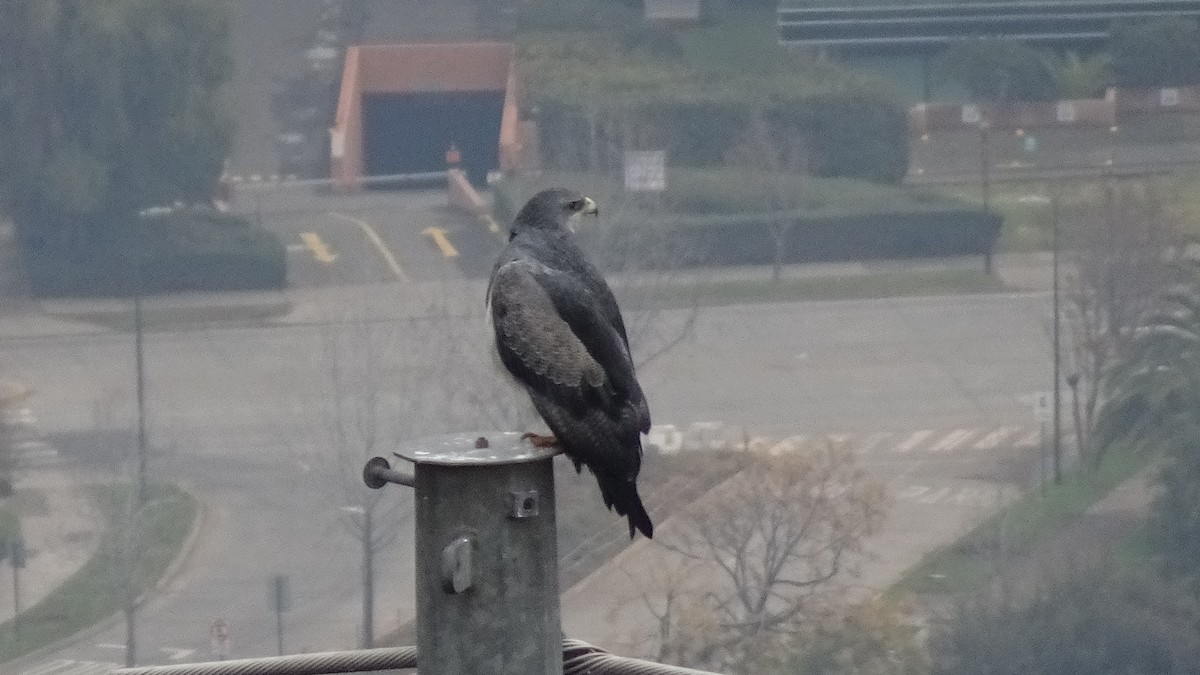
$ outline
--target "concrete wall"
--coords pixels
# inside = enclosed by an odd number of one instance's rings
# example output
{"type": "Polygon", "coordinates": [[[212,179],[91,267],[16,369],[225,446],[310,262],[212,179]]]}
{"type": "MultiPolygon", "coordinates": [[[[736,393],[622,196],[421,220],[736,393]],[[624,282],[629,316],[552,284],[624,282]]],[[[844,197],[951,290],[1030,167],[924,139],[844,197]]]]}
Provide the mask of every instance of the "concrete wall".
{"type": "Polygon", "coordinates": [[[499,169],[506,170],[516,163],[520,148],[512,45],[500,43],[449,43],[443,44],[368,45],[351,47],[347,50],[338,107],[332,134],[331,175],[340,190],[357,190],[364,172],[363,151],[363,96],[377,93],[496,91],[505,91],[498,142],[500,149],[499,169]]]}
{"type": "Polygon", "coordinates": [[[1027,103],[992,104],[922,103],[911,107],[908,112],[909,131],[917,136],[937,131],[977,129],[982,119],[993,129],[1021,129],[1083,127],[1106,128],[1118,126],[1128,117],[1175,113],[1200,113],[1200,86],[1156,89],[1124,89],[1110,88],[1104,98],[1027,103]]]}

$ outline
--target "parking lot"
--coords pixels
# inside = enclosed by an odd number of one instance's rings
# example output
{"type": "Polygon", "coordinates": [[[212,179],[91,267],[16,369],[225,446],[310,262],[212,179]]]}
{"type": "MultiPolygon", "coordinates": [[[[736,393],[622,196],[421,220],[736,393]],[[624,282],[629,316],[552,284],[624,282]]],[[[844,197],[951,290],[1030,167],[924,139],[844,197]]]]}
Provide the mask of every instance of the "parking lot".
{"type": "Polygon", "coordinates": [[[289,286],[296,288],[393,282],[402,283],[486,277],[503,242],[475,218],[447,207],[444,189],[425,189],[369,192],[358,195],[315,194],[311,189],[260,186],[242,191],[233,208],[279,235],[287,248],[289,286]]]}

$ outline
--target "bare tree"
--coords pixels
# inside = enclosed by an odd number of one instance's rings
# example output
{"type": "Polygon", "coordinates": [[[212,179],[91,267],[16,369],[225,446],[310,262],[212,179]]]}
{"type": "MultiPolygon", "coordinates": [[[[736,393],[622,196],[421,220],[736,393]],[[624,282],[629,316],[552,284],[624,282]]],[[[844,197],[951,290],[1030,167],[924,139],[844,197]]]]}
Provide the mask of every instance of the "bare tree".
{"type": "Polygon", "coordinates": [[[752,112],[741,143],[733,148],[730,159],[732,165],[742,167],[753,175],[765,190],[766,200],[762,210],[776,214],[771,220],[769,229],[774,251],[771,281],[778,283],[782,275],[782,268],[787,252],[787,240],[796,223],[796,219],[788,215],[804,204],[805,190],[796,188],[808,171],[806,155],[800,138],[796,135],[781,136],[773,132],[763,110],[759,108],[752,112]]]}
{"type": "Polygon", "coordinates": [[[1066,377],[1073,393],[1072,416],[1080,454],[1097,463],[1101,458],[1090,443],[1103,378],[1130,331],[1165,285],[1171,261],[1180,251],[1181,236],[1178,225],[1171,216],[1161,194],[1149,182],[1105,182],[1097,194],[1085,191],[1080,199],[1065,205],[1061,222],[1065,273],[1062,294],[1066,341],[1064,357],[1068,369],[1066,377]]]}
{"type": "Polygon", "coordinates": [[[656,653],[660,659],[734,673],[754,673],[782,656],[789,645],[843,602],[847,586],[839,581],[852,577],[867,554],[863,543],[880,525],[887,505],[882,485],[865,474],[851,449],[830,441],[776,456],[755,456],[743,470],[666,525],[655,542],[660,547],[655,562],[630,573],[635,596],[618,601],[626,605],[636,598],[658,622],[656,653]]]}
{"type": "Polygon", "coordinates": [[[376,306],[380,301],[365,293],[361,300],[343,307],[341,315],[319,327],[319,376],[311,389],[293,391],[293,415],[289,416],[290,428],[279,430],[313,468],[330,508],[337,511],[339,521],[360,547],[362,598],[360,647],[372,647],[375,639],[375,583],[377,555],[395,542],[411,514],[404,494],[397,490],[370,490],[362,482],[362,469],[367,459],[377,456],[390,457],[404,442],[453,429],[452,383],[462,382],[451,374],[459,341],[446,338],[455,332],[446,328],[456,320],[431,308],[434,316],[380,321],[384,308],[376,306]]]}

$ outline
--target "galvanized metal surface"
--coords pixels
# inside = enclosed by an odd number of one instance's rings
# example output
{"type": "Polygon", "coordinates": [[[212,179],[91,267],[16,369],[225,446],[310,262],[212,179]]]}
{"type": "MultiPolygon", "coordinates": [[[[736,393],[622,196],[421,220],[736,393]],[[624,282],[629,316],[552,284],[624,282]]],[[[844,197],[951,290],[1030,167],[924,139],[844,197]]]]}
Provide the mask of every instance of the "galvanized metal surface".
{"type": "Polygon", "coordinates": [[[421,675],[484,673],[491,675],[560,675],[562,671],[560,607],[558,589],[552,451],[534,447],[516,434],[506,435],[490,448],[475,448],[473,438],[464,456],[452,454],[462,449],[463,439],[447,443],[442,452],[423,455],[434,460],[416,465],[416,545],[417,645],[422,657],[421,675]]]}
{"type": "Polygon", "coordinates": [[[394,454],[417,464],[432,464],[448,466],[471,466],[526,463],[549,459],[561,451],[556,447],[539,447],[518,432],[495,432],[486,434],[456,434],[422,439],[403,446],[394,454]]]}

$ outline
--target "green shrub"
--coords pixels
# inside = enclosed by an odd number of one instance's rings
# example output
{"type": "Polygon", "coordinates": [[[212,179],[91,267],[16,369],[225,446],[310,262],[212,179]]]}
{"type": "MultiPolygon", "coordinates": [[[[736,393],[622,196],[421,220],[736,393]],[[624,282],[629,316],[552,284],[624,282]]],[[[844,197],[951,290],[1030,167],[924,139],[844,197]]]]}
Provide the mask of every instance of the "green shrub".
{"type": "MultiPolygon", "coordinates": [[[[607,207],[622,215],[612,220],[612,227],[660,241],[676,242],[689,264],[770,265],[780,253],[782,262],[838,261],[969,255],[982,255],[993,248],[1001,223],[1001,216],[949,197],[850,179],[827,179],[792,175],[789,180],[771,179],[761,172],[670,168],[666,190],[660,201],[665,213],[640,209],[628,195],[608,198],[630,202],[607,207]],[[783,216],[769,210],[770,190],[787,192],[796,207],[783,216]],[[775,237],[782,232],[782,247],[775,237]]],[[[622,194],[614,183],[596,185],[594,177],[575,173],[548,173],[534,179],[504,181],[494,186],[496,217],[508,223],[522,203],[537,190],[552,185],[584,186],[613,196],[622,194]]],[[[580,233],[585,242],[604,235],[585,228],[580,233]]],[[[608,259],[607,266],[621,268],[625,260],[608,259]]],[[[600,255],[620,249],[606,244],[600,255]]]]}
{"type": "MultiPolygon", "coordinates": [[[[631,120],[642,129],[645,146],[665,149],[672,164],[695,167],[723,165],[749,125],[755,104],[748,101],[721,101],[669,99],[648,100],[623,109],[605,108],[596,113],[596,127],[593,135],[591,112],[546,95],[536,97],[541,148],[549,165],[565,170],[589,168],[596,159],[604,166],[620,166],[622,144],[613,131],[625,127],[624,120],[631,120]],[[597,152],[592,149],[591,138],[595,137],[597,152]]],[[[894,184],[900,182],[908,168],[907,125],[903,109],[888,97],[861,91],[834,91],[792,95],[773,104],[765,112],[773,137],[799,137],[809,170],[821,177],[848,177],[894,184]]]]}
{"type": "Polygon", "coordinates": [[[799,139],[808,169],[819,176],[857,178],[898,184],[909,166],[905,108],[889,85],[877,77],[801,53],[781,53],[766,30],[752,22],[735,25],[741,43],[732,46],[718,41],[717,32],[721,25],[679,32],[671,43],[656,49],[622,49],[621,42],[645,43],[645,36],[634,33],[610,38],[600,33],[539,34],[525,39],[520,46],[519,61],[527,95],[525,105],[537,122],[545,164],[563,170],[619,168],[625,147],[665,148],[673,165],[697,167],[727,165],[732,151],[744,138],[753,115],[762,113],[775,140],[799,139]]]}
{"type": "Polygon", "coordinates": [[[183,208],[150,217],[116,220],[97,230],[103,234],[85,245],[51,247],[26,245],[27,266],[35,293],[44,296],[83,296],[128,295],[138,286],[144,294],[185,291],[219,291],[282,288],[286,282],[286,251],[275,234],[252,225],[243,218],[206,208],[183,208]]]}

